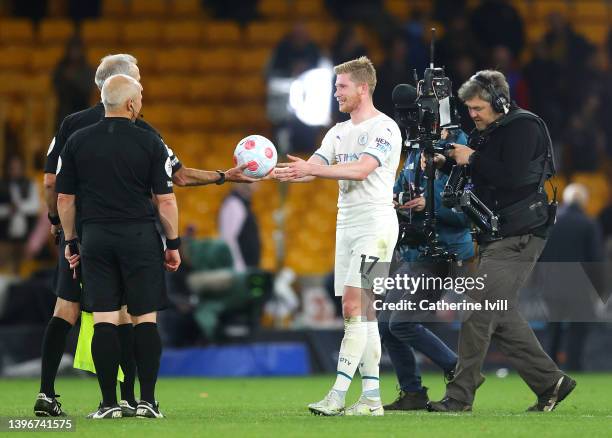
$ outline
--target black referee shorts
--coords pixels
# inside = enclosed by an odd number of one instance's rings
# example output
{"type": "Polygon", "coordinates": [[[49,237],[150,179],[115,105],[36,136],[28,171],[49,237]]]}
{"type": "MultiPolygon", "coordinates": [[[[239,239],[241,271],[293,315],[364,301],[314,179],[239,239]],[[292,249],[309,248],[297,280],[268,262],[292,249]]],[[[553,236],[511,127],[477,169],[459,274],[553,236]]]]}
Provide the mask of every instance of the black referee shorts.
{"type": "Polygon", "coordinates": [[[70,267],[68,262],[65,257],[65,242],[63,230],[60,234],[60,242],[58,248],[58,266],[57,264],[54,280],[54,291],[57,296],[58,297],[71,302],[80,302],[82,293],[81,288],[81,280],[79,274],[80,270],[77,269],[77,279],[73,279],[73,271],[70,267]]]}
{"type": "Polygon", "coordinates": [[[85,310],[92,312],[106,312],[119,310],[122,304],[127,304],[129,314],[137,316],[164,309],[168,302],[165,282],[163,248],[161,238],[155,227],[154,222],[148,223],[104,223],[84,224],[81,242],[81,259],[83,283],[83,298],[82,305],[85,310]]]}

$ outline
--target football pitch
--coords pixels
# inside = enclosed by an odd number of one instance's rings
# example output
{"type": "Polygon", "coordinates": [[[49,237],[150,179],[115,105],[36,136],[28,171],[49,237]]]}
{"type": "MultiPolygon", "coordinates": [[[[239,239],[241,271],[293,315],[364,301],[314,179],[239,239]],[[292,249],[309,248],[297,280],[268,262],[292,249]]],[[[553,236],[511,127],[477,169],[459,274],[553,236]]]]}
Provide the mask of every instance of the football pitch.
{"type": "MultiPolygon", "coordinates": [[[[99,401],[99,392],[96,379],[59,378],[55,389],[61,394],[60,402],[76,424],[76,436],[182,437],[195,436],[228,437],[236,438],[245,437],[433,437],[482,436],[513,437],[580,436],[589,437],[610,436],[612,432],[612,374],[572,375],[579,382],[576,389],[553,413],[524,413],[525,409],[534,402],[535,398],[518,376],[512,374],[504,379],[489,375],[478,393],[473,413],[451,414],[436,414],[425,412],[389,412],[383,417],[315,417],[308,412],[306,405],[323,397],[333,381],[333,375],[297,378],[243,378],[221,379],[197,378],[164,378],[159,381],[157,392],[160,408],[167,418],[160,420],[126,418],[115,420],[85,420],[85,415],[96,408],[99,401]]],[[[38,388],[38,380],[32,379],[0,380],[0,417],[33,417],[32,408],[38,388]]],[[[443,395],[444,385],[440,374],[424,375],[424,382],[429,388],[430,398],[437,400],[443,395]]],[[[386,404],[396,397],[394,375],[382,375],[381,379],[383,400],[386,404]]],[[[360,382],[357,376],[346,400],[352,404],[359,395],[360,382]]]]}

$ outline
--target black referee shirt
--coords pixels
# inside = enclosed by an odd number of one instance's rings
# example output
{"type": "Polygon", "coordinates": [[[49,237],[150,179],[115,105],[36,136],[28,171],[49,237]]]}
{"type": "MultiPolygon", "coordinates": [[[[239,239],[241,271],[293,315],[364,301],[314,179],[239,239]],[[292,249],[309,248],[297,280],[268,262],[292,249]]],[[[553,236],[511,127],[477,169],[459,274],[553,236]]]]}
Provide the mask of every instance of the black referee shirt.
{"type": "Polygon", "coordinates": [[[155,221],[156,212],[151,200],[151,192],[158,194],[172,193],[172,172],[171,159],[163,142],[155,133],[139,127],[126,118],[118,117],[108,117],[90,126],[79,130],[68,139],[58,161],[56,187],[57,193],[72,194],[77,196],[81,224],[107,222],[134,222],[155,221]]]}
{"type": "MultiPolygon", "coordinates": [[[[47,157],[44,169],[45,173],[55,174],[57,170],[57,166],[58,160],[66,142],[70,136],[78,130],[98,122],[104,118],[105,112],[103,104],[100,102],[95,105],[87,109],[71,114],[64,118],[56,135],[52,140],[48,150],[47,157]]],[[[168,155],[170,156],[172,167],[172,173],[175,173],[182,165],[171,149],[166,146],[168,155]]],[[[140,118],[134,123],[138,126],[152,132],[161,139],[161,135],[151,126],[146,122],[140,118]]]]}

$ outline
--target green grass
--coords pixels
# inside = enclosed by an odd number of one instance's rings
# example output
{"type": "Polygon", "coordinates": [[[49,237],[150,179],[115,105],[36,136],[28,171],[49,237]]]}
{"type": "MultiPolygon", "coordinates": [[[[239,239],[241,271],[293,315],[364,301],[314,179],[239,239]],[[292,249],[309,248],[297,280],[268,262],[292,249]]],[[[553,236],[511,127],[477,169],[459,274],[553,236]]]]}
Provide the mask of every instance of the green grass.
{"type": "MultiPolygon", "coordinates": [[[[612,432],[612,375],[589,374],[574,376],[578,382],[576,390],[552,413],[524,413],[525,408],[534,402],[535,398],[516,374],[503,379],[491,375],[478,392],[473,414],[436,414],[424,412],[388,413],[383,417],[314,417],[306,410],[306,404],[321,399],[331,385],[333,376],[323,376],[299,378],[201,379],[161,379],[156,389],[166,420],[129,419],[96,421],[85,420],[84,416],[97,406],[100,397],[95,379],[59,379],[56,386],[66,411],[75,419],[78,436],[114,437],[119,436],[177,437],[206,436],[239,438],[244,437],[362,437],[458,437],[487,436],[506,437],[579,436],[588,437],[609,436],[612,432]]],[[[0,380],[0,417],[30,416],[39,384],[35,379],[0,380]]],[[[441,376],[432,374],[424,377],[431,399],[440,399],[445,388],[441,376]]],[[[382,376],[383,401],[390,402],[396,395],[394,375],[382,376]]],[[[350,404],[358,397],[360,382],[357,377],[347,399],[350,404]]]]}

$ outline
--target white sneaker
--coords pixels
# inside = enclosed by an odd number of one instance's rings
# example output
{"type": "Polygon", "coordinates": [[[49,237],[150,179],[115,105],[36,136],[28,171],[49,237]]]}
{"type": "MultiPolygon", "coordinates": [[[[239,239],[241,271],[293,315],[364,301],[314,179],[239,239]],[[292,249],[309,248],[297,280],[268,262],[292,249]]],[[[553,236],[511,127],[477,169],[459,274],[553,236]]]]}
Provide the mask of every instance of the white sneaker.
{"type": "Polygon", "coordinates": [[[311,412],[316,415],[331,416],[335,416],[342,415],[344,408],[344,401],[340,397],[336,391],[332,390],[325,396],[325,398],[318,402],[309,404],[308,407],[311,412]]]}
{"type": "Polygon", "coordinates": [[[349,407],[345,410],[344,415],[349,416],[384,416],[384,411],[380,397],[379,399],[373,399],[369,398],[362,395],[356,403],[349,407]]]}

